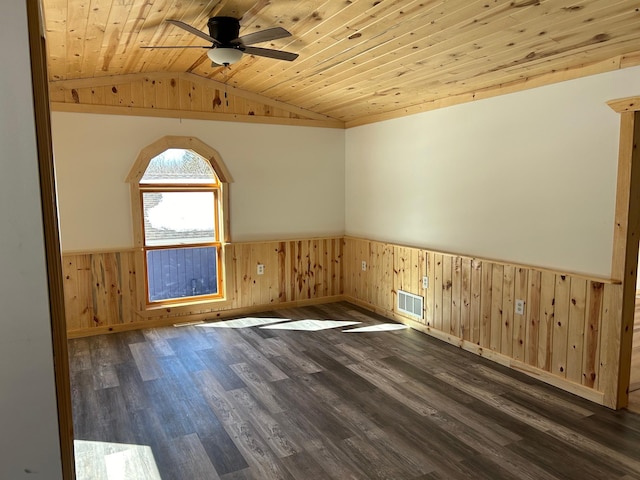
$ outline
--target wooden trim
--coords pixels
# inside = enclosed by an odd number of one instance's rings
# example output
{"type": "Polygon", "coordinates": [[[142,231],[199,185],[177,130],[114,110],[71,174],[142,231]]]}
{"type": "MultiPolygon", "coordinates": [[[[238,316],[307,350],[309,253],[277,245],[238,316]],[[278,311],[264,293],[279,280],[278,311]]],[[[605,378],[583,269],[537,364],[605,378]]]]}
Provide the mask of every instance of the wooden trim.
{"type": "Polygon", "coordinates": [[[379,308],[364,301],[345,295],[344,300],[383,316],[401,323],[421,332],[462,349],[483,357],[507,367],[524,373],[541,381],[582,397],[599,404],[603,404],[604,395],[600,392],[560,377],[497,352],[482,347],[477,344],[440,331],[401,315],[394,312],[379,308]]]}
{"type": "MultiPolygon", "coordinates": [[[[415,248],[425,250],[438,255],[445,255],[451,257],[458,257],[476,262],[488,262],[503,266],[518,268],[523,268],[537,270],[543,272],[552,273],[556,275],[566,275],[586,280],[615,285],[622,283],[621,279],[601,277],[599,276],[558,270],[550,268],[525,264],[508,262],[506,261],[455,253],[431,249],[427,247],[421,246],[393,243],[394,245],[409,248],[415,248]]],[[[365,241],[377,241],[383,243],[391,243],[383,240],[367,239],[345,235],[344,238],[347,239],[365,241]]]]}
{"type": "Polygon", "coordinates": [[[28,31],[31,56],[32,83],[34,102],[34,115],[37,145],[46,261],[49,290],[49,305],[51,320],[53,360],[57,405],[62,472],[64,480],[75,480],[72,408],[64,298],[63,281],[56,188],[47,79],[46,41],[40,2],[36,0],[27,0],[28,31]]]}
{"type": "Polygon", "coordinates": [[[308,241],[334,240],[335,239],[343,240],[344,236],[340,234],[335,235],[308,237],[281,238],[277,239],[252,240],[250,241],[238,241],[230,242],[230,244],[235,245],[253,245],[267,243],[295,242],[308,241]]]}
{"type": "Polygon", "coordinates": [[[280,101],[252,92],[228,85],[218,81],[187,72],[152,72],[100,77],[54,81],[49,83],[50,88],[56,88],[60,87],[68,90],[75,89],[126,84],[151,78],[156,79],[178,79],[193,82],[205,88],[224,90],[235,96],[283,110],[313,120],[342,123],[337,119],[280,101]]]}
{"type": "Polygon", "coordinates": [[[221,224],[222,228],[222,236],[221,241],[223,242],[223,246],[230,243],[231,239],[230,234],[230,204],[229,185],[223,183],[220,187],[220,202],[219,206],[222,210],[222,220],[221,224]]]}
{"type": "Polygon", "coordinates": [[[617,174],[616,197],[616,205],[614,219],[613,246],[611,270],[611,277],[622,280],[625,278],[626,248],[629,229],[628,219],[631,196],[631,184],[634,126],[634,112],[625,112],[621,114],[620,125],[619,154],[617,174]]]}
{"type": "MultiPolygon", "coordinates": [[[[141,321],[124,324],[110,326],[96,327],[74,330],[68,332],[68,338],[78,338],[103,334],[142,329],[164,327],[187,322],[214,321],[236,316],[269,311],[274,310],[274,305],[269,304],[267,305],[260,305],[191,315],[188,318],[184,317],[176,317],[141,321]]],[[[276,308],[281,309],[327,304],[345,300],[344,295],[336,295],[326,297],[278,303],[276,308]]]]}
{"type": "Polygon", "coordinates": [[[99,254],[131,252],[137,250],[133,247],[127,246],[129,247],[113,248],[96,249],[84,250],[62,250],[62,257],[76,255],[99,254]]]}
{"type": "Polygon", "coordinates": [[[629,217],[631,205],[632,169],[633,164],[635,112],[624,112],[620,117],[620,142],[618,156],[618,168],[616,188],[616,207],[614,216],[613,235],[613,248],[611,260],[611,276],[615,278],[624,279],[626,267],[626,249],[629,233],[629,217]]]}
{"type": "Polygon", "coordinates": [[[195,309],[199,310],[206,309],[211,309],[213,312],[215,308],[224,309],[233,303],[227,298],[219,296],[214,298],[210,296],[205,298],[194,298],[190,301],[186,299],[182,301],[178,300],[173,303],[146,303],[145,310],[135,312],[139,317],[143,319],[156,317],[161,314],[176,316],[187,314],[195,309]]]}
{"type": "Polygon", "coordinates": [[[236,241],[230,243],[233,245],[248,245],[246,246],[268,243],[296,242],[309,242],[327,240],[333,240],[335,239],[343,241],[344,239],[343,234],[337,233],[333,235],[321,235],[306,237],[298,237],[271,239],[262,239],[248,240],[236,241]]]}
{"type": "MultiPolygon", "coordinates": [[[[180,302],[152,303],[148,301],[148,282],[146,264],[146,254],[147,248],[144,241],[144,224],[142,216],[142,192],[148,189],[153,190],[155,186],[146,187],[142,188],[139,183],[152,159],[164,151],[171,148],[189,149],[208,161],[214,171],[218,181],[215,185],[204,187],[209,191],[213,191],[216,199],[215,220],[217,238],[215,244],[218,248],[218,294],[211,296],[204,300],[204,304],[213,304],[225,301],[226,289],[226,283],[224,266],[225,246],[229,241],[230,221],[230,213],[228,208],[229,186],[233,179],[220,154],[214,149],[196,137],[178,136],[164,136],[141,150],[126,179],[130,186],[136,271],[140,273],[136,278],[136,290],[139,301],[136,311],[139,316],[145,317],[164,309],[168,311],[181,310],[180,302]]],[[[187,185],[179,191],[190,190],[187,185]]],[[[161,186],[157,186],[162,191],[168,190],[161,186]]],[[[166,248],[176,248],[175,244],[166,248]]],[[[196,301],[188,304],[200,303],[196,301]]]]}
{"type": "Polygon", "coordinates": [[[233,182],[232,177],[221,156],[217,151],[196,137],[182,136],[164,136],[141,150],[129,173],[126,178],[127,183],[138,183],[143,176],[150,162],[153,158],[166,150],[171,148],[190,149],[208,161],[214,170],[221,183],[228,183],[233,182]]]}
{"type": "MultiPolygon", "coordinates": [[[[334,235],[314,237],[300,237],[281,239],[270,239],[232,242],[225,239],[223,243],[225,247],[231,245],[245,245],[268,243],[292,242],[301,241],[332,240],[337,238],[342,239],[344,235],[338,234],[334,235]]],[[[127,247],[80,250],[62,250],[62,257],[66,256],[96,254],[133,252],[138,251],[138,248],[130,246],[125,246],[127,247]]]]}
{"type": "Polygon", "coordinates": [[[635,96],[633,97],[628,97],[620,99],[613,100],[606,103],[614,110],[618,113],[640,111],[640,97],[635,96]]]}
{"type": "Polygon", "coordinates": [[[610,308],[611,312],[609,330],[610,338],[606,338],[605,365],[609,364],[606,378],[601,376],[601,381],[605,379],[605,385],[601,387],[605,394],[605,404],[614,408],[627,407],[633,335],[640,227],[640,153],[638,146],[640,139],[640,112],[633,110],[625,110],[621,115],[620,140],[612,262],[612,277],[622,279],[621,299],[612,299],[610,308]]]}
{"type": "Polygon", "coordinates": [[[51,102],[51,110],[57,112],[86,113],[134,116],[202,120],[267,124],[291,126],[302,126],[344,129],[345,123],[337,120],[321,120],[290,118],[218,113],[212,112],[202,112],[181,110],[137,107],[121,106],[92,105],[60,102],[51,102]]]}

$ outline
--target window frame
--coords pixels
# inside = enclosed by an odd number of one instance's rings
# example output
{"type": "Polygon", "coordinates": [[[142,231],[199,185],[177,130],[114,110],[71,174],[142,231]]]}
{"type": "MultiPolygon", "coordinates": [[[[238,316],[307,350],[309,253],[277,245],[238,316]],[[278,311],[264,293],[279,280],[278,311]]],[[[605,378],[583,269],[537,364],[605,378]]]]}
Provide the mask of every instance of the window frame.
{"type": "Polygon", "coordinates": [[[196,305],[202,307],[209,303],[218,303],[226,300],[226,277],[225,244],[229,243],[229,185],[231,177],[218,152],[195,137],[166,136],[141,150],[126,180],[130,185],[131,202],[136,271],[143,273],[136,276],[137,311],[145,317],[160,309],[171,311],[188,311],[191,306],[196,305]],[[215,242],[187,244],[173,244],[165,246],[146,246],[142,193],[151,191],[214,191],[215,242]],[[218,294],[189,297],[184,297],[153,302],[149,300],[149,287],[146,251],[167,248],[193,248],[203,246],[214,246],[218,248],[217,256],[218,294]],[[151,160],[168,149],[184,149],[192,151],[210,164],[218,182],[205,184],[191,183],[178,184],[170,183],[157,183],[139,184],[151,160]]]}
{"type": "Polygon", "coordinates": [[[143,246],[145,281],[145,299],[148,306],[165,305],[192,301],[197,302],[224,298],[224,279],[221,274],[222,268],[221,255],[223,248],[220,233],[219,220],[220,216],[219,193],[219,183],[217,179],[210,184],[183,184],[185,185],[155,183],[151,184],[140,184],[139,190],[141,205],[144,205],[144,194],[150,192],[160,193],[169,192],[209,192],[213,193],[214,233],[214,240],[205,242],[181,243],[165,243],[158,245],[149,245],[143,220],[143,246]],[[192,296],[187,296],[161,300],[151,300],[148,258],[148,252],[182,248],[186,248],[213,247],[217,248],[216,257],[217,293],[192,296]]]}

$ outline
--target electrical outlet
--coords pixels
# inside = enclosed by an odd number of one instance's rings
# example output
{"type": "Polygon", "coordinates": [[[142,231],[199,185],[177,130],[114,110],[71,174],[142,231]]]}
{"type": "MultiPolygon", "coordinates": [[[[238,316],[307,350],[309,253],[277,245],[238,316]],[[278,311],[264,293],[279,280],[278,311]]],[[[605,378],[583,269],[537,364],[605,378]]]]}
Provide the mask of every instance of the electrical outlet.
{"type": "Polygon", "coordinates": [[[262,264],[258,264],[257,267],[257,274],[259,275],[263,275],[264,273],[264,267],[266,267],[262,264]]]}
{"type": "Polygon", "coordinates": [[[366,271],[367,269],[367,265],[366,261],[362,261],[362,271],[366,271]]]}
{"type": "Polygon", "coordinates": [[[429,280],[428,276],[423,276],[422,279],[422,288],[424,289],[428,289],[429,285],[429,280]]]}
{"type": "Polygon", "coordinates": [[[525,303],[525,301],[521,299],[517,299],[515,303],[515,314],[520,315],[524,315],[525,303]]]}

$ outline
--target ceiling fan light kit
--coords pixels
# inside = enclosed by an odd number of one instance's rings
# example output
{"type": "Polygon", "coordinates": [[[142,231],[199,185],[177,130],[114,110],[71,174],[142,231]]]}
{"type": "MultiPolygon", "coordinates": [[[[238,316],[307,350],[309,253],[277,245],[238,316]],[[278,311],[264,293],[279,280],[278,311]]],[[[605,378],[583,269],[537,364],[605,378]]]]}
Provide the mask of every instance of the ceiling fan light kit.
{"type": "Polygon", "coordinates": [[[211,61],[218,65],[230,65],[235,63],[241,59],[243,55],[242,51],[236,48],[216,47],[218,48],[212,48],[207,51],[207,55],[211,61]]]}

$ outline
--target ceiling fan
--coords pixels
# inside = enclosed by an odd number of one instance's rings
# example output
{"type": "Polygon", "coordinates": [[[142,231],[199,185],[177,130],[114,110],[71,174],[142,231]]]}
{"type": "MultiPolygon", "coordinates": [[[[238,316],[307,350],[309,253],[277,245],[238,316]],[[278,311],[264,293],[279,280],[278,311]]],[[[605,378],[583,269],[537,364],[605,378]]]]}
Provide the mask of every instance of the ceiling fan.
{"type": "Polygon", "coordinates": [[[223,16],[209,18],[207,25],[209,30],[209,35],[179,20],[166,20],[168,22],[210,42],[212,46],[144,46],[140,48],[203,48],[208,49],[207,54],[214,64],[227,66],[240,60],[243,53],[286,61],[294,61],[299,55],[289,52],[252,46],[253,44],[270,41],[291,36],[290,32],[281,27],[270,28],[245,35],[239,37],[240,24],[237,18],[223,16]]]}

